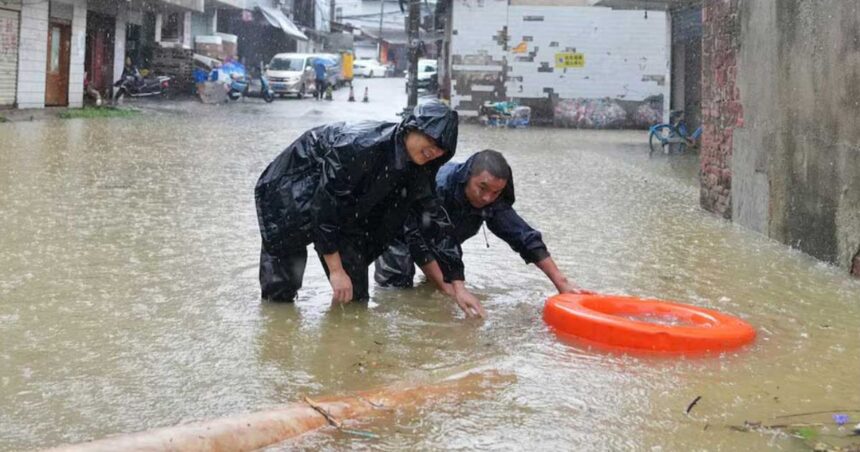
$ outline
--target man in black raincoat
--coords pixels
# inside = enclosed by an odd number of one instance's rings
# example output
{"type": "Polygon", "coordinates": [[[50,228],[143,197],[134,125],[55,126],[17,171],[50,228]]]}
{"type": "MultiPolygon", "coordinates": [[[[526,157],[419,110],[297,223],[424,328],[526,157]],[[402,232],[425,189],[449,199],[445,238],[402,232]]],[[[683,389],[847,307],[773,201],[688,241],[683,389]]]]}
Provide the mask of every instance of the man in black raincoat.
{"type": "Polygon", "coordinates": [[[401,236],[395,240],[375,263],[375,280],[382,286],[412,287],[415,263],[442,292],[449,293],[453,290],[445,272],[441,270],[439,262],[460,261],[462,257],[461,243],[476,234],[485,221],[491,232],[508,243],[527,263],[533,263],[541,269],[553,283],[560,293],[587,293],[566,278],[551,258],[540,232],[534,229],[519,216],[513,207],[515,199],[512,171],[502,154],[493,150],[485,150],[475,154],[463,163],[446,163],[438,172],[436,178],[436,192],[454,227],[450,241],[445,236],[440,240],[423,232],[414,221],[408,221],[401,236]]]}
{"type": "MultiPolygon", "coordinates": [[[[439,101],[430,101],[417,106],[409,117],[400,123],[377,122],[337,123],[321,126],[307,131],[272,161],[259,178],[255,190],[257,213],[262,239],[260,278],[262,298],[276,301],[293,301],[301,285],[307,258],[307,245],[313,243],[332,286],[334,303],[368,298],[368,267],[400,232],[407,217],[419,218],[425,233],[435,237],[445,234],[445,219],[433,193],[432,183],[438,168],[455,154],[458,128],[458,115],[439,101]]],[[[463,285],[462,261],[440,261],[441,271],[453,282],[452,293],[458,304],[472,306],[480,303],[463,285]]]]}

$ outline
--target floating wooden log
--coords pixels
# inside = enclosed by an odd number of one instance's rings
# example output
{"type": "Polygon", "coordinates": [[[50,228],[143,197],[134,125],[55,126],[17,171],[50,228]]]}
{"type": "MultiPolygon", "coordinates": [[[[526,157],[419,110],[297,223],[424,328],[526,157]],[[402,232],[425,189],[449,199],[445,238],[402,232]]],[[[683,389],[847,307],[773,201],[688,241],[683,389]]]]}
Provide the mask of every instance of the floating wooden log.
{"type": "Polygon", "coordinates": [[[247,451],[263,448],[320,428],[330,423],[328,416],[341,420],[359,418],[392,409],[420,405],[441,397],[456,394],[461,396],[494,388],[511,377],[494,372],[481,372],[431,385],[407,387],[394,387],[364,392],[350,396],[313,399],[313,403],[296,403],[262,411],[134,433],[115,436],[84,443],[61,446],[49,450],[54,452],[139,451],[247,451]]]}

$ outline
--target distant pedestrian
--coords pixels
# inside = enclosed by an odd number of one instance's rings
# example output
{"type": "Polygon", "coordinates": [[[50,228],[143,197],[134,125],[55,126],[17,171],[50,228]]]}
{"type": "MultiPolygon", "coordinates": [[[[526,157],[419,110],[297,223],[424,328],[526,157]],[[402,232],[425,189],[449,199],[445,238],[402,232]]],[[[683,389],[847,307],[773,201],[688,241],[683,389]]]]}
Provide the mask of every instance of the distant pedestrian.
{"type": "Polygon", "coordinates": [[[327,87],[326,76],[327,78],[327,69],[324,61],[319,58],[315,58],[313,63],[313,67],[315,75],[315,85],[316,89],[315,94],[315,98],[320,101],[323,97],[327,87]]]}

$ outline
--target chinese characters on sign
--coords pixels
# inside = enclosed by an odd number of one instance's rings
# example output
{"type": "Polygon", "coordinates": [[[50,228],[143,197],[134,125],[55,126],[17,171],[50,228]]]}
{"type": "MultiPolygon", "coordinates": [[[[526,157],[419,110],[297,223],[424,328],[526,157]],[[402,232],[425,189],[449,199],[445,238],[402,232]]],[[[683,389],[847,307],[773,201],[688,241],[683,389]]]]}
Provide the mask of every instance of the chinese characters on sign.
{"type": "Polygon", "coordinates": [[[585,58],[583,53],[569,52],[560,52],[555,54],[555,68],[583,68],[585,64],[585,58]]]}

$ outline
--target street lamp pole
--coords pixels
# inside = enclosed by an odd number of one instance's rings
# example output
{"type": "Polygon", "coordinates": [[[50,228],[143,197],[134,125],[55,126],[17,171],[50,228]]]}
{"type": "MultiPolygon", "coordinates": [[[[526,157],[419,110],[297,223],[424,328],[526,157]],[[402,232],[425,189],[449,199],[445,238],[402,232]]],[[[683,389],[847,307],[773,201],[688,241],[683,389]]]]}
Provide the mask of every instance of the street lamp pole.
{"type": "Polygon", "coordinates": [[[382,32],[383,28],[384,6],[385,0],[380,0],[379,29],[377,44],[377,58],[379,62],[383,63],[385,62],[382,56],[382,32]]]}
{"type": "Polygon", "coordinates": [[[408,98],[407,111],[409,111],[417,105],[418,92],[417,87],[417,74],[419,54],[419,34],[420,16],[421,12],[420,7],[420,0],[409,0],[408,35],[409,62],[408,71],[408,85],[409,89],[408,98]]]}

